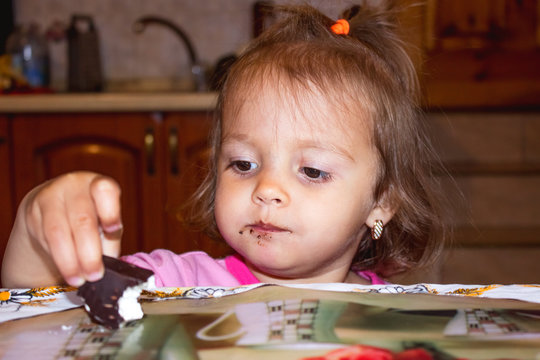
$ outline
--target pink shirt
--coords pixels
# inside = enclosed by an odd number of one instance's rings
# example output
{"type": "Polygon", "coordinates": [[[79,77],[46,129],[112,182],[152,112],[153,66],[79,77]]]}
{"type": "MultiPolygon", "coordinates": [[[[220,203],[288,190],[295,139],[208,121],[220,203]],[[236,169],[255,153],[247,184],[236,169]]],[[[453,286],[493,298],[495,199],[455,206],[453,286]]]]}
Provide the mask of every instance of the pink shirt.
{"type": "MultiPolygon", "coordinates": [[[[153,271],[155,275],[156,286],[163,287],[206,286],[233,286],[254,284],[260,282],[247,267],[239,255],[232,255],[222,259],[214,259],[207,254],[199,251],[176,254],[168,250],[158,249],[148,253],[137,253],[133,255],[123,256],[122,259],[133,264],[153,271]]],[[[377,276],[374,272],[362,271],[357,274],[374,284],[385,284],[386,282],[377,276]]]]}

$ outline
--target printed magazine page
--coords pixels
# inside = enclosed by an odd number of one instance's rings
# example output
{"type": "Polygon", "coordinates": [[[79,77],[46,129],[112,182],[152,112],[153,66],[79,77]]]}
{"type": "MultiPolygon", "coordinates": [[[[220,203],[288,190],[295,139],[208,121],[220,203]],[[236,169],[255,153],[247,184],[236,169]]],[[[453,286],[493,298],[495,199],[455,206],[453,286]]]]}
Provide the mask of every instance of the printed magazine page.
{"type": "Polygon", "coordinates": [[[0,324],[2,334],[9,334],[15,326],[18,331],[3,354],[4,359],[34,358],[93,359],[222,359],[234,354],[234,359],[272,358],[285,359],[323,359],[337,349],[374,349],[387,352],[397,357],[344,357],[344,359],[406,359],[398,356],[412,349],[421,349],[433,359],[537,359],[540,352],[540,306],[536,303],[512,300],[446,296],[427,294],[394,294],[338,292],[270,286],[264,286],[234,295],[203,299],[181,299],[145,302],[143,306],[146,315],[140,320],[131,322],[115,331],[93,323],[81,308],[0,324]]]}

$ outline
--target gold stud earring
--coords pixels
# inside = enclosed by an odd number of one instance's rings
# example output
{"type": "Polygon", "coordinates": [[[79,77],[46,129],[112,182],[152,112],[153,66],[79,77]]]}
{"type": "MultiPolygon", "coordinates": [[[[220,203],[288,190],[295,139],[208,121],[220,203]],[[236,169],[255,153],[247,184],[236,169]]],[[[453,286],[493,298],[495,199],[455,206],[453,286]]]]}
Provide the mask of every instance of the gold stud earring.
{"type": "Polygon", "coordinates": [[[371,229],[371,236],[373,240],[377,240],[381,238],[384,226],[382,225],[384,225],[382,220],[375,220],[375,221],[372,228],[371,229]]]}

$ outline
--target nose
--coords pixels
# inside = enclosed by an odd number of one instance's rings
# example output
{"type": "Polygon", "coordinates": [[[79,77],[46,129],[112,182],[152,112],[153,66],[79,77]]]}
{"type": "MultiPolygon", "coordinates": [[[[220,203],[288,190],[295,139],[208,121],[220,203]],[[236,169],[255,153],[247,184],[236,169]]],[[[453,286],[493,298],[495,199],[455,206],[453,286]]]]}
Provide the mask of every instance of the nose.
{"type": "Polygon", "coordinates": [[[257,185],[252,194],[252,200],[255,204],[262,205],[272,205],[280,207],[288,205],[289,201],[289,195],[285,188],[285,182],[276,174],[269,174],[268,172],[264,172],[258,175],[259,177],[257,185]]]}

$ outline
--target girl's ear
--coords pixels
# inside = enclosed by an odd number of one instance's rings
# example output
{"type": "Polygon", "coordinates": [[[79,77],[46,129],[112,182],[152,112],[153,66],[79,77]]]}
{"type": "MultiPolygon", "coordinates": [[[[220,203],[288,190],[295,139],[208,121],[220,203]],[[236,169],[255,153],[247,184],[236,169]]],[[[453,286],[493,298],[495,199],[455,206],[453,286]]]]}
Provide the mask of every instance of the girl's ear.
{"type": "Polygon", "coordinates": [[[366,224],[369,228],[373,227],[375,221],[380,220],[382,221],[385,226],[392,218],[395,213],[395,210],[388,207],[386,207],[382,205],[376,205],[372,210],[368,216],[366,220],[366,224]]]}
{"type": "Polygon", "coordinates": [[[383,196],[381,200],[375,205],[369,214],[366,220],[366,225],[370,228],[372,228],[376,220],[381,220],[385,226],[389,222],[397,211],[397,207],[389,200],[387,196],[383,196]]]}

